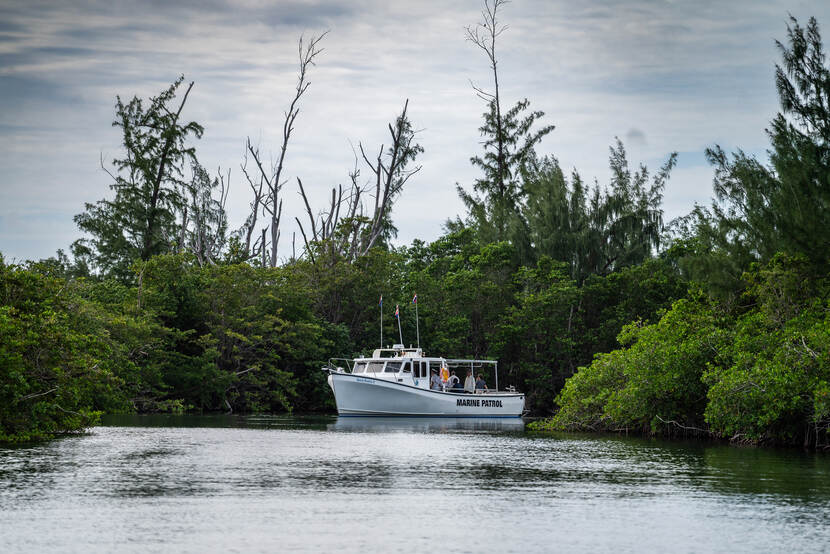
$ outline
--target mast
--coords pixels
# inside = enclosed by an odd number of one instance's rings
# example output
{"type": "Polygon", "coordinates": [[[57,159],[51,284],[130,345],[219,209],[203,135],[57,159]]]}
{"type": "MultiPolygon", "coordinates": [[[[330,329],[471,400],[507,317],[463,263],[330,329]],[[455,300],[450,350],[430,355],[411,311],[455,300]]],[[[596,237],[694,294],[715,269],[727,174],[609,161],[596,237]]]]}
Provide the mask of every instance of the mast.
{"type": "Polygon", "coordinates": [[[418,304],[417,299],[418,301],[417,292],[414,296],[412,301],[415,306],[416,316],[416,333],[417,347],[420,348],[419,327],[418,308],[418,304]]]}

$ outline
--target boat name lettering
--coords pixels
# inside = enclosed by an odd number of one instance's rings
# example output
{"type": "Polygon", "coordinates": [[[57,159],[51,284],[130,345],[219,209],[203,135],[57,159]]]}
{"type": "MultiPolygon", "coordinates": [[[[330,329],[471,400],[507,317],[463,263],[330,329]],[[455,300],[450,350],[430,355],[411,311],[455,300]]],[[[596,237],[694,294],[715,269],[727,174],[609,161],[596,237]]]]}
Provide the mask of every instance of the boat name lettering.
{"type": "Polygon", "coordinates": [[[373,384],[373,380],[371,379],[364,378],[360,377],[357,377],[357,381],[360,382],[364,383],[373,384]]]}
{"type": "Polygon", "coordinates": [[[493,407],[502,408],[503,406],[501,400],[491,399],[463,398],[458,398],[456,405],[459,406],[488,407],[493,407]]]}

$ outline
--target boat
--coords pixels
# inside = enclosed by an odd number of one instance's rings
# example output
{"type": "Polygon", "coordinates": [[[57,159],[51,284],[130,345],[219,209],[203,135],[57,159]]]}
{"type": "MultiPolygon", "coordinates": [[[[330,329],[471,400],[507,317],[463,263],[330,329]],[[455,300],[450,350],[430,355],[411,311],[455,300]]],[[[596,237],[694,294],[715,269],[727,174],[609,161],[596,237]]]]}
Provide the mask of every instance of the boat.
{"type": "Polygon", "coordinates": [[[387,416],[477,418],[518,418],[524,413],[525,395],[510,387],[506,390],[498,390],[498,363],[490,360],[454,359],[426,356],[421,348],[405,348],[401,343],[388,348],[374,349],[372,356],[352,359],[332,358],[322,369],[328,373],[327,379],[335,398],[338,414],[342,416],[387,416]],[[496,387],[471,393],[461,388],[449,386],[447,378],[450,371],[456,371],[462,384],[469,369],[475,375],[493,372],[496,387]],[[429,386],[433,372],[445,374],[441,386],[436,389],[429,386]]]}

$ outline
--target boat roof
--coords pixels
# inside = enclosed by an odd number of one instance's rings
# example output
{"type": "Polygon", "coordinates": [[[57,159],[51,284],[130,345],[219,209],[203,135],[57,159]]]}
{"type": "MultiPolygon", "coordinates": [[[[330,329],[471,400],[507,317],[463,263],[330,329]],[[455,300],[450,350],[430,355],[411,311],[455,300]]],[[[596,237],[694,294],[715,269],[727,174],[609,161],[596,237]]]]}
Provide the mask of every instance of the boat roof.
{"type": "Polygon", "coordinates": [[[473,364],[473,365],[488,364],[496,365],[498,361],[492,360],[468,359],[449,359],[441,357],[430,357],[426,356],[420,347],[411,347],[407,348],[402,345],[395,344],[390,348],[381,348],[375,349],[370,357],[359,357],[354,359],[354,361],[384,361],[398,359],[419,359],[439,361],[443,362],[450,366],[473,364]]]}

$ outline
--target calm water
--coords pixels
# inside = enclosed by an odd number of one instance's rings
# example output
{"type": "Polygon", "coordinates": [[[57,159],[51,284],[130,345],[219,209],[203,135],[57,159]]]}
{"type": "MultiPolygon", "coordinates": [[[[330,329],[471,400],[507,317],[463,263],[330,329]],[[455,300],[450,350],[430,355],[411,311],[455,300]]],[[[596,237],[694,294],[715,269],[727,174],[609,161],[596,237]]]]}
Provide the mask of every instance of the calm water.
{"type": "Polygon", "coordinates": [[[0,450],[0,552],[291,551],[314,552],[548,552],[553,551],[656,552],[830,552],[830,456],[791,451],[733,448],[728,446],[569,435],[542,437],[525,432],[522,425],[485,421],[375,420],[286,417],[184,417],[115,418],[84,436],[62,439],[40,446],[0,450]]]}

